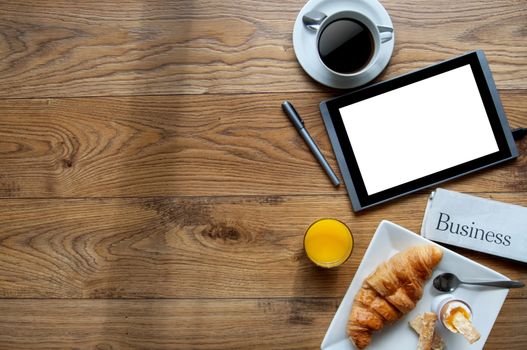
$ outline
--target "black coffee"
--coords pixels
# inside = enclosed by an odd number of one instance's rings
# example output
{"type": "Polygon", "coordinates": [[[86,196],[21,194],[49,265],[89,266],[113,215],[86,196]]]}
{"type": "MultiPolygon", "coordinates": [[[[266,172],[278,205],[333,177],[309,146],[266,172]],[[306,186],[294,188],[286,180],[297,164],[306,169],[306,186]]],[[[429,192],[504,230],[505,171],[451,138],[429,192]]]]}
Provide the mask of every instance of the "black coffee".
{"type": "Polygon", "coordinates": [[[326,66],[336,72],[346,74],[354,73],[364,68],[371,59],[374,52],[374,42],[373,37],[370,31],[365,25],[358,21],[350,19],[337,19],[326,26],[319,36],[318,51],[322,60],[326,66]]]}

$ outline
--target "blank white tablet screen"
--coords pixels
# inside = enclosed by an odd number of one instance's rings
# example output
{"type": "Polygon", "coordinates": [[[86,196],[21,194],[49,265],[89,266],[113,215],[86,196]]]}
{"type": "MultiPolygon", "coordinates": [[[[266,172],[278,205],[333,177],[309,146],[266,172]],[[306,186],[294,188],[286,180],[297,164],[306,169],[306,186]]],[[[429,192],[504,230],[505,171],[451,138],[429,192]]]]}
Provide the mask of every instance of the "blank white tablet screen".
{"type": "Polygon", "coordinates": [[[339,109],[368,194],[371,195],[379,192],[498,151],[498,146],[469,64],[461,67],[409,85],[363,100],[339,109]]]}

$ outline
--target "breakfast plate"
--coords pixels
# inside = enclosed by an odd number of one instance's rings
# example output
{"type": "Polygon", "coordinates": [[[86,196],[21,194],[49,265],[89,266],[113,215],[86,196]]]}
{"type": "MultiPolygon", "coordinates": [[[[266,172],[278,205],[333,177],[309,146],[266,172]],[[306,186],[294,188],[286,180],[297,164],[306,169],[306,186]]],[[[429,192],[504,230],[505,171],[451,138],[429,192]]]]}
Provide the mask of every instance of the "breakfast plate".
{"type": "MultiPolygon", "coordinates": [[[[455,272],[460,278],[498,280],[508,280],[508,278],[482,265],[449,250],[389,221],[382,221],[378,227],[355,275],[329,327],[321,346],[322,350],[344,350],[357,349],[348,338],[346,332],[346,326],[355,295],[359,290],[364,279],[373,272],[379,264],[395,254],[410,247],[417,245],[428,244],[439,246],[444,252],[443,258],[434,270],[432,276],[424,285],[423,296],[412,311],[391,325],[386,325],[382,330],[373,333],[372,342],[366,349],[384,350],[403,349],[416,349],[418,341],[418,336],[410,327],[408,322],[412,320],[419,314],[432,310],[432,302],[445,294],[436,291],[431,284],[434,277],[444,272],[455,272]]],[[[466,350],[481,350],[485,343],[506,297],[509,289],[499,289],[477,286],[461,286],[452,293],[455,297],[468,301],[472,308],[473,316],[472,323],[481,334],[481,338],[473,344],[469,344],[460,334],[451,333],[438,323],[435,328],[446,344],[445,349],[466,350]]]]}

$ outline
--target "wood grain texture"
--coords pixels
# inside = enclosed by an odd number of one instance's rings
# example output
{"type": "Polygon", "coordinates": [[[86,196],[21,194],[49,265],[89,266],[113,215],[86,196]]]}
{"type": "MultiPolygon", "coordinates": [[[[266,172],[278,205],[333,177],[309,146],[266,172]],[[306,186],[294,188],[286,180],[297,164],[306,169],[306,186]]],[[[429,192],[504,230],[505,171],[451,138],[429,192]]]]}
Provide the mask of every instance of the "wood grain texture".
{"type": "MultiPolygon", "coordinates": [[[[228,195],[340,194],[345,192],[345,188],[335,189],[281,109],[280,104],[285,97],[281,94],[250,94],[252,95],[160,96],[119,98],[0,100],[0,188],[0,197],[13,198],[131,196],[228,195]]],[[[527,191],[527,140],[519,142],[520,156],[517,161],[449,183],[444,187],[465,192],[490,192],[527,191]]],[[[300,93],[289,96],[303,117],[309,130],[334,169],[338,169],[318,108],[319,101],[331,95],[327,94],[300,93]]],[[[520,91],[502,91],[502,99],[512,127],[527,126],[527,93],[520,91]]]]}
{"type": "Polygon", "coordinates": [[[18,300],[5,300],[0,305],[0,343],[10,349],[90,348],[95,349],[252,349],[298,349],[315,348],[323,335],[327,325],[338,305],[338,301],[334,299],[304,299],[213,300],[186,299],[178,300],[68,300],[64,301],[18,300]],[[317,332],[304,332],[313,327],[317,332]]]}
{"type": "MultiPolygon", "coordinates": [[[[0,297],[21,298],[194,298],[263,297],[342,297],[349,285],[379,222],[386,218],[418,233],[428,195],[422,194],[408,197],[394,204],[371,210],[366,214],[352,215],[347,196],[313,196],[235,197],[45,200],[4,200],[0,202],[0,215],[3,219],[0,229],[0,297]],[[352,257],[342,268],[327,271],[313,266],[303,252],[303,234],[311,222],[322,217],[336,217],[349,224],[355,241],[352,257]]],[[[463,254],[512,278],[527,280],[527,273],[522,264],[464,250],[463,254]]],[[[524,193],[492,195],[496,199],[527,206],[527,197],[524,193]]],[[[527,297],[525,288],[511,291],[510,298],[527,297]]]]}
{"type": "MultiPolygon", "coordinates": [[[[281,1],[231,0],[219,2],[211,0],[150,1],[128,0],[111,2],[75,1],[62,1],[21,2],[5,1],[0,2],[0,97],[38,97],[190,94],[319,91],[323,89],[305,74],[296,61],[291,38],[294,21],[305,0],[281,1]]],[[[390,66],[380,79],[384,79],[452,57],[474,49],[483,49],[487,54],[499,89],[527,89],[527,47],[525,39],[527,8],[523,0],[505,0],[497,1],[475,0],[457,2],[418,0],[409,1],[385,0],[383,4],[391,15],[396,32],[396,47],[390,66]]]]}
{"type": "MultiPolygon", "coordinates": [[[[318,349],[340,300],[332,298],[296,298],[292,299],[255,299],[198,300],[194,299],[166,300],[3,300],[0,304],[0,342],[6,350],[27,349],[85,348],[106,350],[116,349],[318,349]]],[[[488,339],[485,349],[506,350],[523,350],[525,346],[524,326],[527,321],[527,306],[521,299],[507,299],[488,339]]]]}
{"type": "MultiPolygon", "coordinates": [[[[429,190],[354,215],[344,188],[335,190],[281,110],[280,102],[291,99],[301,114],[309,130],[336,170],[336,164],[318,109],[319,101],[342,93],[317,84],[305,74],[295,59],[291,37],[294,19],[306,0],[277,1],[235,0],[0,1],[0,349],[317,349],[380,221],[387,219],[418,232],[429,190]],[[302,237],[310,223],[322,217],[336,217],[350,225],[356,241],[352,257],[339,269],[323,270],[314,267],[303,254],[302,237]]],[[[485,50],[511,126],[527,126],[527,3],[523,0],[381,0],[394,21],[396,44],[390,65],[377,82],[476,49],[485,50]]],[[[527,140],[518,143],[521,156],[515,161],[441,186],[527,207],[527,140]]],[[[511,290],[484,349],[523,350],[527,345],[527,289],[511,290]]],[[[461,249],[456,251],[514,279],[527,280],[526,265],[461,249]]]]}

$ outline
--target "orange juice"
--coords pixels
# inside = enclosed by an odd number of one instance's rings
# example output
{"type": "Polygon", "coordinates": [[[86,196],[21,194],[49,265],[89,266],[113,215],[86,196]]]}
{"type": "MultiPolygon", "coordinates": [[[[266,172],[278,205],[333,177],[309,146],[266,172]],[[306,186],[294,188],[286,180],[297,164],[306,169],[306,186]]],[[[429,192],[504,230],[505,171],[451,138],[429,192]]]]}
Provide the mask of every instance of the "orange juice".
{"type": "Polygon", "coordinates": [[[309,259],[317,265],[322,267],[329,268],[338,266],[345,262],[351,254],[353,246],[353,238],[351,232],[345,224],[335,219],[322,219],[313,223],[308,229],[304,237],[304,248],[309,259]]]}

